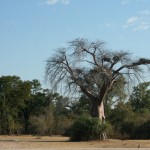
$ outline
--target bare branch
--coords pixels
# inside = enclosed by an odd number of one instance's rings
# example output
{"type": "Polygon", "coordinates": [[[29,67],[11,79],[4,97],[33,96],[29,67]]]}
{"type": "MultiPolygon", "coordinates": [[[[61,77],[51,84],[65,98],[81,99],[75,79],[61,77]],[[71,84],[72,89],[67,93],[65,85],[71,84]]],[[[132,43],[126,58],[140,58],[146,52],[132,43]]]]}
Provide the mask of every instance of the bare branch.
{"type": "Polygon", "coordinates": [[[47,60],[46,71],[46,75],[52,87],[58,85],[63,82],[65,87],[68,88],[68,91],[73,90],[78,92],[80,88],[80,90],[91,99],[100,98],[100,95],[106,96],[108,89],[113,87],[114,82],[118,79],[119,76],[122,76],[132,81],[134,76],[138,81],[140,78],[140,73],[143,72],[140,67],[143,65],[149,67],[150,60],[145,58],[141,58],[138,60],[133,62],[128,52],[121,51],[115,52],[107,50],[104,46],[104,42],[102,41],[91,42],[85,39],[76,39],[70,42],[69,43],[69,47],[65,48],[58,49],[55,55],[47,60]],[[102,92],[104,94],[98,94],[102,92]],[[104,87],[105,84],[105,89],[104,87]]]}

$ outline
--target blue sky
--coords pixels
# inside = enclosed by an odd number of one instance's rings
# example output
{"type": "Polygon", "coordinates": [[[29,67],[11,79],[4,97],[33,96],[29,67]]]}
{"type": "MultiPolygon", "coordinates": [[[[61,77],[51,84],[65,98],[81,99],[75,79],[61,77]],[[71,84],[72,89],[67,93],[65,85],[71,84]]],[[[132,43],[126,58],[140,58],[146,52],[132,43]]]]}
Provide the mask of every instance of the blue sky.
{"type": "Polygon", "coordinates": [[[86,38],[90,40],[96,40],[98,39],[106,41],[106,47],[116,50],[125,50],[129,51],[138,57],[150,57],[150,0],[0,0],[0,76],[13,75],[17,75],[23,80],[39,79],[43,85],[45,66],[45,61],[54,53],[56,48],[63,47],[67,41],[69,41],[79,37],[82,38],[86,38]]]}

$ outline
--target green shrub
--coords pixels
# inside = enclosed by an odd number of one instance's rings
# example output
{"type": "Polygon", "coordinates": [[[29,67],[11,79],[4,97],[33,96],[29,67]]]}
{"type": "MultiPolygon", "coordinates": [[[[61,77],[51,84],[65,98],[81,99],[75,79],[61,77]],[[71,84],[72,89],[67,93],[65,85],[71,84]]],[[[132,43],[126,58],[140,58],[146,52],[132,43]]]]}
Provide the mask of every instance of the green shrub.
{"type": "Polygon", "coordinates": [[[148,121],[139,126],[136,130],[136,132],[135,137],[132,138],[139,139],[150,139],[150,120],[148,120],[148,121]]]}
{"type": "Polygon", "coordinates": [[[100,134],[106,130],[107,128],[107,124],[102,124],[98,118],[94,118],[87,116],[89,117],[81,117],[76,120],[70,129],[69,133],[70,133],[71,138],[69,139],[72,141],[80,141],[95,140],[100,139],[100,134]]]}
{"type": "MultiPolygon", "coordinates": [[[[139,116],[136,116],[138,117],[134,119],[134,120],[130,118],[130,119],[124,121],[122,127],[122,131],[126,136],[127,138],[136,139],[150,139],[150,120],[147,120],[147,118],[143,118],[139,116]]],[[[123,138],[125,138],[124,136],[123,138]]]]}

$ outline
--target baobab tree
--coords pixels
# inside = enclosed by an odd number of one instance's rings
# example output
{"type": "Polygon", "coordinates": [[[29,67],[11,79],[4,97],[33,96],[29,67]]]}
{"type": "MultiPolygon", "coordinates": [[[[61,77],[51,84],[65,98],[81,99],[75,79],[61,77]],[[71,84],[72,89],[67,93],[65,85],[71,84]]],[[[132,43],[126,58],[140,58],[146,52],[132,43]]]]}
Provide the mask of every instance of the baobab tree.
{"type": "Polygon", "coordinates": [[[139,78],[143,72],[141,65],[148,66],[150,63],[150,59],[143,58],[133,59],[131,58],[130,53],[122,51],[111,51],[105,48],[105,42],[97,40],[98,41],[91,42],[86,39],[76,39],[68,43],[68,46],[65,48],[59,48],[53,56],[47,59],[46,64],[46,78],[50,83],[52,87],[56,87],[61,84],[65,86],[68,91],[74,91],[81,92],[87,96],[91,100],[92,104],[91,109],[91,115],[94,117],[98,117],[102,120],[105,119],[104,108],[105,97],[108,93],[115,85],[116,81],[120,78],[124,78],[126,82],[131,82],[133,78],[139,79],[139,78]]]}

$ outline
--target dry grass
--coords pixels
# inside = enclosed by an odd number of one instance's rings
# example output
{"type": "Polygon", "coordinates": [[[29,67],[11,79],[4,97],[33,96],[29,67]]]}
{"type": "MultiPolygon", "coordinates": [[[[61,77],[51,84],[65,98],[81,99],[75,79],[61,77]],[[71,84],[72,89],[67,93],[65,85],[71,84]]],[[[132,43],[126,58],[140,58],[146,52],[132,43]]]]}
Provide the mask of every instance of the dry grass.
{"type": "Polygon", "coordinates": [[[51,149],[58,148],[56,149],[63,148],[103,148],[139,148],[137,147],[144,148],[150,148],[150,140],[117,140],[111,139],[104,141],[98,141],[80,142],[69,142],[69,138],[68,137],[54,136],[51,137],[45,136],[42,137],[38,136],[0,136],[0,149],[51,149]]]}

